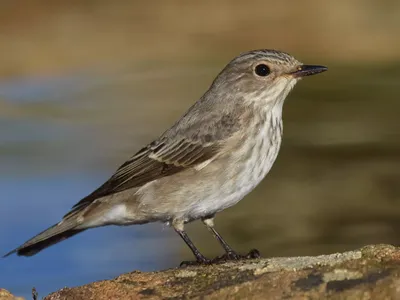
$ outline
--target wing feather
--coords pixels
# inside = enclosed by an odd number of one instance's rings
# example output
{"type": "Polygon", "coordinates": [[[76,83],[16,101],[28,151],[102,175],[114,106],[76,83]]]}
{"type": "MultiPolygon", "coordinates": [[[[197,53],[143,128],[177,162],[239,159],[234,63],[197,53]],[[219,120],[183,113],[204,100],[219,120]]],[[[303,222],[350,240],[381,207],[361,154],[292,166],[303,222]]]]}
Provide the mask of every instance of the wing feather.
{"type": "Polygon", "coordinates": [[[205,117],[201,119],[194,117],[198,113],[194,110],[208,109],[211,108],[198,102],[192,109],[192,115],[188,113],[170,129],[163,134],[160,138],[143,148],[117,169],[114,175],[101,186],[76,204],[72,209],[64,218],[76,213],[99,198],[114,194],[132,188],[138,188],[149,182],[168,176],[170,176],[185,169],[197,166],[216,157],[226,141],[238,130],[238,122],[235,123],[233,114],[210,115],[207,110],[201,113],[205,117]]]}
{"type": "Polygon", "coordinates": [[[160,149],[159,153],[155,153],[154,148],[149,146],[142,150],[119,168],[112,177],[99,188],[76,204],[72,209],[65,217],[66,217],[86,206],[96,199],[132,188],[139,187],[147,183],[164,177],[169,176],[189,167],[194,166],[211,158],[216,155],[220,145],[210,145],[205,147],[199,144],[193,144],[191,141],[183,140],[178,143],[174,143],[171,145],[164,143],[160,149]]]}

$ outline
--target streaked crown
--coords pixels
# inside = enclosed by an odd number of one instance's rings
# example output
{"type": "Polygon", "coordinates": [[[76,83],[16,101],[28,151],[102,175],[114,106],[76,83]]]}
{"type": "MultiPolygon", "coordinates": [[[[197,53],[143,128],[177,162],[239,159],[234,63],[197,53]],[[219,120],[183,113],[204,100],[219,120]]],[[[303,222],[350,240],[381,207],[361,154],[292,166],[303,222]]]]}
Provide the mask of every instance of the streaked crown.
{"type": "Polygon", "coordinates": [[[246,52],[241,54],[235,58],[222,70],[213,83],[211,88],[215,92],[223,90],[233,92],[239,98],[245,98],[250,101],[274,101],[284,99],[300,78],[325,71],[327,67],[318,66],[304,65],[292,56],[287,53],[275,50],[262,49],[246,52]]]}

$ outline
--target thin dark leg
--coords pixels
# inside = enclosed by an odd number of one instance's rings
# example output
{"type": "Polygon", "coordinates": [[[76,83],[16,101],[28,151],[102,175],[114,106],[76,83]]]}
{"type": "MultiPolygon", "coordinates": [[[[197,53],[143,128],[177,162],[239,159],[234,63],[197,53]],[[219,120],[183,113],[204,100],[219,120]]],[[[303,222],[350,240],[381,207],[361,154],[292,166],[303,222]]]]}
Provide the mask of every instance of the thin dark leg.
{"type": "MultiPolygon", "coordinates": [[[[202,264],[206,264],[210,263],[210,260],[209,260],[201,254],[199,250],[197,249],[188,236],[185,231],[175,229],[175,230],[185,242],[191,250],[195,256],[196,258],[197,263],[202,264]]],[[[186,262],[182,262],[181,265],[185,265],[190,264],[192,263],[186,262]]]]}
{"type": "Polygon", "coordinates": [[[216,231],[214,227],[207,226],[208,229],[212,232],[214,236],[219,242],[224,249],[227,254],[231,253],[232,254],[236,254],[234,250],[227,244],[220,234],[216,231]]]}
{"type": "Polygon", "coordinates": [[[254,249],[253,249],[246,255],[241,255],[235,252],[229,245],[215,229],[214,226],[213,219],[214,215],[209,217],[205,218],[202,219],[203,222],[212,233],[213,235],[218,241],[224,249],[226,253],[227,254],[215,260],[236,260],[246,258],[259,258],[260,254],[258,250],[254,249]]]}

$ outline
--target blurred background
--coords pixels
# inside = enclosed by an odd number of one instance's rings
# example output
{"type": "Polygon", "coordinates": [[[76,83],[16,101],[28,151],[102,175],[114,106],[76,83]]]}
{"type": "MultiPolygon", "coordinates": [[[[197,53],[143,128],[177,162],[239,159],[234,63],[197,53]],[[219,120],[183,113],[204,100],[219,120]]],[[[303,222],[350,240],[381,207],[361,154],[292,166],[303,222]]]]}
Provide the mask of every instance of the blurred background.
{"type": "MultiPolygon", "coordinates": [[[[232,246],[242,252],[257,248],[266,256],[311,255],[350,250],[371,243],[398,243],[400,239],[400,145],[398,120],[400,111],[400,2],[395,0],[279,1],[266,0],[246,1],[25,1],[1,1],[0,18],[0,254],[5,253],[59,220],[71,206],[106,180],[120,164],[142,146],[156,137],[184,113],[186,109],[202,95],[221,68],[240,52],[260,48],[272,48],[287,51],[305,63],[328,65],[329,72],[302,81],[290,95],[284,109],[285,131],[281,153],[269,176],[245,200],[220,214],[216,220],[216,227],[232,246]]],[[[81,285],[92,281],[111,278],[121,273],[138,269],[144,271],[175,267],[184,259],[192,259],[192,254],[174,232],[160,223],[142,226],[102,228],[88,231],[30,258],[14,256],[0,260],[0,285],[17,295],[28,296],[34,285],[41,296],[65,286],[81,285]]],[[[194,223],[188,226],[188,232],[203,253],[211,257],[222,254],[222,250],[201,224],[194,223]]]]}

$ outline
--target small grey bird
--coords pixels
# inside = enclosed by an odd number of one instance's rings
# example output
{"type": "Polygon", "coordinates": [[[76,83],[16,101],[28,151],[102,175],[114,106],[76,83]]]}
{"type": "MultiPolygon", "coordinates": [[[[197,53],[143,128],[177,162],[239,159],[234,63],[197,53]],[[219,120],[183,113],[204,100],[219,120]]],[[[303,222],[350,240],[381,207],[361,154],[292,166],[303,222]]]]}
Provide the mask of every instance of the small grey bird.
{"type": "MultiPolygon", "coordinates": [[[[225,250],[224,259],[238,259],[243,257],[232,250],[215,229],[213,221],[215,214],[234,205],[258,185],[270,170],[278,154],[282,137],[282,108],[284,100],[290,91],[302,77],[319,73],[327,70],[325,66],[304,65],[287,53],[274,50],[256,50],[244,53],[235,58],[220,72],[207,91],[174,125],[153,142],[143,148],[117,169],[114,175],[96,190],[81,200],[57,223],[10,252],[6,256],[16,252],[18,255],[31,256],[48,247],[90,228],[108,225],[122,225],[141,224],[158,221],[170,224],[190,248],[196,258],[196,263],[208,263],[212,262],[200,253],[184,231],[184,224],[199,219],[205,224],[225,250]]],[[[250,256],[258,256],[254,250],[250,256]]]]}

